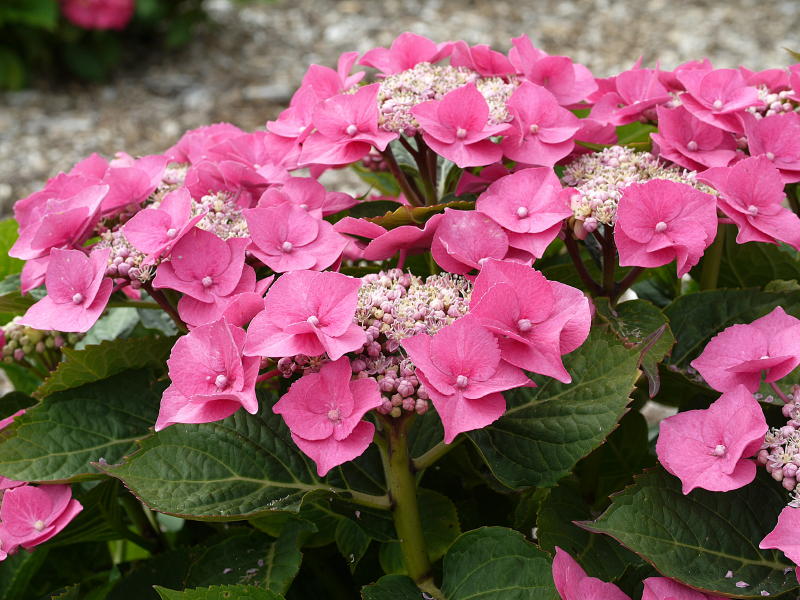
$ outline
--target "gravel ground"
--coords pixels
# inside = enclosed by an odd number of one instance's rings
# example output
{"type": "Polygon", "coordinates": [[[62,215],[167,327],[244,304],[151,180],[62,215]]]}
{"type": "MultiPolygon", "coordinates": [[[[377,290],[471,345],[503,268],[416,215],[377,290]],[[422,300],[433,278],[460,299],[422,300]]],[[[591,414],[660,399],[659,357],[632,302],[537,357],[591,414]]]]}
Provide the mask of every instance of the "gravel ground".
{"type": "Polygon", "coordinates": [[[399,33],[408,29],[437,40],[464,39],[473,43],[488,43],[505,51],[512,37],[527,32],[538,46],[554,54],[567,54],[590,67],[596,75],[608,75],[630,66],[639,55],[651,66],[658,58],[667,69],[685,60],[707,56],[719,67],[746,66],[756,69],[789,64],[784,47],[800,48],[800,4],[794,0],[741,0],[690,2],[679,0],[620,1],[604,0],[539,0],[535,2],[496,0],[377,0],[279,0],[271,3],[233,4],[228,0],[208,0],[212,22],[179,54],[151,57],[120,71],[111,84],[36,89],[0,95],[0,211],[7,215],[13,202],[38,188],[49,177],[95,151],[109,156],[121,149],[135,155],[158,152],[171,145],[184,130],[217,121],[229,121],[249,131],[277,115],[298,84],[308,63],[334,64],[339,52],[388,44],[399,33]]]}

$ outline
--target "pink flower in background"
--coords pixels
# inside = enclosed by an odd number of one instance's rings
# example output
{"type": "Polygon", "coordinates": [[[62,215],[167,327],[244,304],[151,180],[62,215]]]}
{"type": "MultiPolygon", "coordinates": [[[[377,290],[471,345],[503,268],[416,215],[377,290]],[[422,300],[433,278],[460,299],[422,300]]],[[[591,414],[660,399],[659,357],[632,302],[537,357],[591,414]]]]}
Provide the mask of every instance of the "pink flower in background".
{"type": "Polygon", "coordinates": [[[709,194],[700,191],[686,184],[665,180],[654,179],[643,184],[633,184],[624,189],[618,204],[614,236],[619,255],[619,265],[624,266],[657,267],[676,260],[678,277],[684,275],[698,262],[715,237],[717,228],[716,199],[709,194]]]}
{"type": "Polygon", "coordinates": [[[361,348],[366,341],[366,336],[363,330],[353,321],[357,305],[360,280],[334,272],[294,271],[280,276],[267,293],[264,303],[264,310],[255,316],[248,329],[246,346],[244,352],[248,356],[282,357],[303,354],[310,356],[318,356],[327,353],[331,360],[336,360],[346,353],[361,348]]]}
{"type": "Polygon", "coordinates": [[[108,193],[102,202],[100,211],[103,216],[111,216],[127,209],[138,209],[142,203],[153,193],[161,181],[168,161],[164,155],[150,155],[135,159],[124,154],[122,158],[111,162],[102,177],[102,183],[109,185],[108,193]]]}
{"type": "Polygon", "coordinates": [[[472,47],[463,41],[452,42],[452,51],[450,61],[451,65],[456,67],[463,66],[475,71],[485,77],[504,76],[515,73],[515,68],[503,53],[493,50],[487,44],[479,44],[472,47]]]}
{"type": "Polygon", "coordinates": [[[64,529],[69,523],[83,508],[80,502],[72,498],[70,485],[45,485],[35,486],[25,485],[4,491],[0,508],[0,541],[3,553],[11,554],[21,547],[28,550],[50,539],[64,529]]]}
{"type": "Polygon", "coordinates": [[[722,167],[709,169],[698,176],[702,181],[711,185],[719,192],[718,203],[720,209],[738,226],[739,230],[736,240],[739,244],[753,241],[771,243],[784,242],[800,250],[800,218],[782,204],[785,198],[783,180],[778,170],[770,160],[762,155],[745,159],[728,168],[722,167]]]}
{"type": "Polygon", "coordinates": [[[712,388],[722,392],[729,391],[743,385],[752,393],[757,392],[763,372],[766,382],[778,381],[800,364],[800,320],[786,314],[780,306],[773,311],[749,324],[739,324],[728,327],[711,339],[702,352],[691,364],[712,388]]]}
{"type": "Polygon", "coordinates": [[[552,572],[555,585],[562,600],[631,600],[616,585],[588,576],[578,563],[566,552],[557,546],[552,566],[552,572]]]}
{"type": "Polygon", "coordinates": [[[500,392],[519,387],[533,385],[521,370],[502,360],[497,340],[473,315],[467,315],[440,330],[434,335],[421,334],[402,340],[401,344],[416,367],[416,375],[424,385],[443,423],[445,443],[451,443],[459,433],[485,427],[500,418],[505,411],[506,404],[503,396],[500,392]]]}
{"type": "Polygon", "coordinates": [[[382,401],[377,382],[373,379],[351,379],[353,372],[348,358],[342,357],[335,361],[325,363],[317,373],[310,372],[298,379],[273,407],[273,411],[282,416],[297,446],[316,463],[318,475],[324,476],[334,467],[354,459],[362,454],[372,442],[375,428],[372,423],[362,420],[367,412],[381,405],[382,401]]]}
{"type": "Polygon", "coordinates": [[[765,117],[761,119],[749,118],[745,120],[745,130],[750,156],[763,156],[770,160],[781,173],[784,183],[792,183],[800,181],[800,154],[797,149],[798,139],[800,139],[800,114],[791,112],[765,117]]]}
{"type": "MultiPolygon", "coordinates": [[[[294,143],[291,141],[266,131],[256,131],[251,133],[228,138],[209,148],[207,154],[208,159],[219,164],[229,162],[237,163],[252,171],[262,179],[271,182],[281,182],[288,178],[287,168],[293,168],[292,155],[294,143]]],[[[226,174],[235,172],[231,166],[222,167],[226,174]]],[[[260,179],[252,178],[256,185],[260,185],[260,179]]]]}
{"type": "Polygon", "coordinates": [[[458,211],[448,208],[439,222],[431,244],[432,255],[437,264],[448,272],[460,274],[466,274],[475,269],[480,269],[482,262],[490,258],[503,259],[507,256],[509,248],[508,237],[503,228],[486,215],[475,211],[458,211]]]}
{"type": "Polygon", "coordinates": [[[666,470],[681,480],[683,493],[687,494],[696,488],[720,492],[736,489],[748,484],[754,479],[756,472],[756,462],[750,459],[761,447],[768,427],[761,408],[751,392],[743,386],[738,386],[732,390],[724,393],[707,409],[682,412],[661,421],[656,450],[659,460],[666,470]]]}
{"type": "Polygon", "coordinates": [[[438,44],[425,37],[409,32],[404,32],[393,41],[389,49],[382,47],[375,48],[366,52],[360,60],[359,64],[375,68],[387,75],[398,73],[411,68],[422,62],[435,63],[449,55],[452,50],[452,43],[442,43],[438,44]]]}
{"type": "Polygon", "coordinates": [[[764,549],[778,549],[783,552],[786,556],[796,564],[800,564],[800,536],[797,535],[800,530],[800,508],[789,506],[783,508],[779,515],[777,524],[773,529],[759,544],[759,548],[764,549]]]}
{"type": "Polygon", "coordinates": [[[339,56],[337,63],[337,71],[325,66],[315,64],[309,65],[300,86],[308,86],[312,89],[319,100],[323,100],[348,90],[360,82],[366,73],[361,71],[351,75],[350,71],[358,59],[359,52],[345,52],[339,56]]]}
{"type": "Polygon", "coordinates": [[[53,249],[50,254],[50,259],[45,279],[47,295],[29,308],[19,323],[41,330],[55,330],[65,332],[84,332],[91,328],[103,312],[110,296],[113,285],[112,280],[105,277],[110,249],[96,250],[88,256],[80,250],[65,250],[53,249]]]}
{"type": "Polygon", "coordinates": [[[644,587],[642,595],[642,600],[724,600],[722,597],[703,593],[688,587],[675,580],[665,577],[649,577],[643,581],[644,587]]]}
{"type": "Polygon", "coordinates": [[[474,283],[470,304],[470,313],[476,316],[480,324],[497,335],[502,359],[525,370],[553,377],[567,384],[572,380],[561,360],[561,356],[572,351],[582,344],[588,335],[592,316],[588,299],[581,291],[561,283],[548,281],[541,273],[525,265],[489,259],[484,265],[474,283]]]}
{"type": "Polygon", "coordinates": [[[125,28],[132,18],[135,10],[135,0],[61,0],[61,10],[63,14],[70,22],[85,29],[109,30],[107,29],[121,30],[125,28]]]}
{"type": "Polygon", "coordinates": [[[671,110],[659,105],[656,109],[659,129],[657,133],[652,133],[651,137],[656,147],[654,153],[687,169],[698,171],[703,171],[710,167],[725,167],[737,158],[737,145],[733,135],[703,121],[694,116],[681,105],[671,110]]]}
{"type": "Polygon", "coordinates": [[[742,115],[747,108],[762,105],[755,87],[747,85],[741,72],[735,69],[718,69],[709,71],[702,69],[690,69],[676,72],[677,79],[686,88],[686,93],[680,96],[681,104],[698,119],[729,132],[740,133],[744,131],[742,115]]]}
{"type": "Polygon", "coordinates": [[[167,363],[172,384],[164,391],[155,430],[159,431],[175,423],[203,423],[217,421],[228,417],[242,407],[253,415],[258,409],[258,402],[255,392],[255,384],[260,364],[260,358],[241,356],[245,340],[245,330],[232,326],[222,319],[214,323],[197,327],[177,341],[173,347],[167,363]]]}
{"type": "Polygon", "coordinates": [[[233,138],[246,135],[244,131],[229,123],[218,123],[201,127],[186,132],[175,145],[170,148],[164,153],[171,162],[194,164],[208,158],[208,153],[211,148],[224,141],[233,138]]]}
{"type": "Polygon", "coordinates": [[[562,222],[573,214],[568,204],[572,189],[562,189],[560,181],[551,168],[540,167],[524,169],[496,180],[478,199],[476,205],[477,211],[488,216],[506,231],[509,245],[527,251],[538,259],[560,231],[562,222]]]}
{"type": "Polygon", "coordinates": [[[488,104],[473,82],[446,94],[439,100],[420,103],[410,110],[421,126],[424,141],[432,150],[463,168],[473,166],[482,166],[497,162],[502,156],[502,149],[487,138],[498,135],[508,128],[507,124],[490,125],[488,104]]]}

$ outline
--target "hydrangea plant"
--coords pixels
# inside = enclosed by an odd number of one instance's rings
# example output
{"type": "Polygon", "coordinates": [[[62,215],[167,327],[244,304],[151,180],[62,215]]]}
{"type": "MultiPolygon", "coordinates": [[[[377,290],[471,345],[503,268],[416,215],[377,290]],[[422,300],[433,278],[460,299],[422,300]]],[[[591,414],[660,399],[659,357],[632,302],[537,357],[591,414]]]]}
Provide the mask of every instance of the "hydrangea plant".
{"type": "Polygon", "coordinates": [[[464,41],[439,43],[405,32],[388,47],[341,55],[336,69],[312,64],[287,109],[256,133],[223,122],[191,131],[160,155],[88,157],[15,205],[15,221],[3,222],[3,368],[17,390],[0,399],[0,598],[361,598],[371,600],[499,598],[641,600],[797,597],[800,527],[800,206],[800,65],[757,72],[694,61],[669,70],[636,66],[604,80],[565,56],[550,56],[522,35],[506,54],[464,41]],[[350,167],[363,181],[357,196],[324,186],[326,171],[350,167]]]}

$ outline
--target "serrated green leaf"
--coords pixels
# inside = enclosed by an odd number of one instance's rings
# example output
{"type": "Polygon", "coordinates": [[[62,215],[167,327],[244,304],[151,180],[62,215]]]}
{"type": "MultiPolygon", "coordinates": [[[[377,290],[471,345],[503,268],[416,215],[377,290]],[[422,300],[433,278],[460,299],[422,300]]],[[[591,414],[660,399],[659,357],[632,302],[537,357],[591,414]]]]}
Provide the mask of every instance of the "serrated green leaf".
{"type": "MultiPolygon", "coordinates": [[[[735,239],[735,230],[729,229],[726,236],[719,270],[718,283],[718,288],[735,288],[762,287],[774,280],[785,280],[800,279],[800,256],[796,250],[786,245],[777,246],[772,244],[759,242],[737,243],[735,239]]],[[[698,268],[702,270],[702,260],[698,268]]]]}
{"type": "Polygon", "coordinates": [[[639,374],[637,353],[622,346],[613,335],[596,329],[582,346],[564,358],[564,365],[573,378],[572,384],[564,384],[548,378],[536,377],[538,388],[519,388],[505,394],[508,407],[504,416],[488,427],[467,434],[501,483],[513,488],[528,486],[546,487],[554,484],[572,469],[577,462],[598,446],[612,430],[627,408],[630,393],[639,374]]]}
{"type": "Polygon", "coordinates": [[[82,349],[91,345],[97,345],[104,341],[112,341],[129,335],[139,322],[139,314],[137,309],[132,307],[118,307],[111,308],[98,320],[81,340],[76,345],[76,349],[82,349]]]}
{"type": "Polygon", "coordinates": [[[0,442],[0,473],[13,479],[28,481],[73,481],[98,474],[90,463],[103,460],[113,464],[135,449],[135,441],[147,435],[157,416],[162,387],[153,385],[147,371],[129,371],[107,379],[53,394],[28,410],[3,432],[0,442]]]}
{"type": "Polygon", "coordinates": [[[126,370],[154,366],[163,366],[174,343],[175,338],[153,337],[143,337],[109,341],[105,341],[97,345],[90,345],[81,350],[65,347],[63,351],[65,358],[35,392],[34,396],[41,399],[55,392],[66,390],[106,378],[126,370]]]}
{"type": "Polygon", "coordinates": [[[197,588],[180,591],[170,590],[156,585],[155,588],[162,600],[282,600],[283,597],[272,592],[255,586],[247,585],[227,585],[225,586],[215,586],[204,588],[197,588]]]}
{"type": "Polygon", "coordinates": [[[634,485],[614,497],[609,509],[595,521],[580,523],[585,529],[611,536],[652,564],[660,573],[703,591],[740,598],[759,598],[765,595],[774,596],[799,589],[793,566],[779,551],[758,549],[758,542],[774,527],[778,514],[787,502],[784,491],[763,473],[750,485],[724,494],[697,489],[685,496],[681,491],[680,480],[657,468],[636,478],[634,485]],[[737,587],[736,582],[746,582],[748,587],[737,587]],[[725,577],[729,570],[733,577],[725,577]]]}
{"type": "Polygon", "coordinates": [[[390,229],[405,225],[419,225],[423,224],[431,217],[435,214],[444,212],[445,208],[451,208],[461,210],[469,210],[474,208],[474,202],[465,200],[455,200],[429,206],[414,207],[404,205],[392,212],[388,212],[382,216],[365,219],[369,221],[390,229]]]}
{"type": "Polygon", "coordinates": [[[80,596],[80,584],[75,584],[77,585],[70,586],[63,591],[51,596],[51,600],[79,600],[80,596]]]}
{"type": "Polygon", "coordinates": [[[354,163],[351,167],[354,172],[365,182],[375,189],[381,194],[388,197],[395,198],[401,194],[401,189],[397,182],[390,172],[386,171],[374,171],[367,168],[358,163],[354,163]]]}
{"type": "Polygon", "coordinates": [[[36,402],[33,398],[23,393],[16,391],[12,391],[0,397],[0,420],[4,419],[22,409],[26,409],[34,405],[36,402]]]}
{"type": "Polygon", "coordinates": [[[154,585],[175,589],[185,588],[184,581],[191,562],[190,549],[186,548],[176,548],[156,555],[149,559],[136,562],[131,570],[116,582],[105,600],[157,600],[158,596],[153,590],[154,585]]]}
{"type": "Polygon", "coordinates": [[[18,600],[24,596],[31,580],[45,562],[48,554],[48,548],[39,548],[36,552],[30,553],[22,551],[12,555],[0,562],[0,600],[18,600]]]}
{"type": "Polygon", "coordinates": [[[337,548],[342,555],[352,573],[354,571],[365,554],[372,540],[370,536],[356,523],[352,520],[343,518],[338,522],[335,534],[335,540],[337,548]]]}
{"type": "Polygon", "coordinates": [[[420,591],[415,584],[409,577],[401,575],[387,575],[382,577],[376,582],[362,588],[361,596],[363,600],[420,600],[421,596],[420,591]]]}

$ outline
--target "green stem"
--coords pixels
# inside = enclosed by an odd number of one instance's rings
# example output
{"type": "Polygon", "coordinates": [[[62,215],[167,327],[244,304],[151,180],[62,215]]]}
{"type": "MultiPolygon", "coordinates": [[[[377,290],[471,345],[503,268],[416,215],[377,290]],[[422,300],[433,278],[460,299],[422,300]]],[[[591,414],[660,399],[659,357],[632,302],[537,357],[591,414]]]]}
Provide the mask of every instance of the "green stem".
{"type": "Polygon", "coordinates": [[[407,178],[400,168],[389,145],[381,154],[385,159],[390,171],[397,181],[408,202],[414,206],[421,206],[425,203],[423,203],[417,190],[413,187],[413,183],[407,178]]]}
{"type": "Polygon", "coordinates": [[[716,238],[712,244],[705,252],[702,270],[699,283],[700,290],[713,290],[717,287],[719,272],[725,241],[725,232],[728,226],[722,225],[719,226],[716,238]]]}
{"type": "Polygon", "coordinates": [[[595,231],[595,236],[601,244],[603,256],[602,264],[603,268],[603,279],[602,281],[603,293],[610,298],[614,294],[615,282],[616,258],[616,248],[610,234],[610,227],[605,226],[602,235],[595,231]]]}
{"type": "Polygon", "coordinates": [[[584,283],[589,291],[594,296],[601,295],[603,291],[602,287],[596,282],[586,268],[585,264],[583,263],[577,243],[571,236],[571,232],[567,230],[564,237],[565,246],[580,278],[584,283]]]}
{"type": "Polygon", "coordinates": [[[462,436],[458,436],[451,444],[445,444],[444,442],[440,442],[418,457],[412,460],[413,469],[418,472],[419,472],[431,466],[435,463],[442,457],[456,447],[466,437],[462,436]]]}
{"type": "Polygon", "coordinates": [[[138,535],[126,529],[126,538],[152,552],[156,552],[165,547],[164,540],[160,532],[157,528],[150,520],[144,511],[148,510],[132,495],[128,493],[122,493],[119,497],[120,502],[128,516],[138,530],[138,535]]]}
{"type": "Polygon", "coordinates": [[[372,508],[382,510],[389,510],[392,506],[392,505],[389,495],[378,496],[355,491],[351,491],[350,494],[351,495],[350,500],[354,503],[358,504],[367,508],[372,508]]]}
{"type": "Polygon", "coordinates": [[[107,305],[108,308],[114,308],[118,307],[122,308],[126,307],[146,309],[159,309],[163,308],[157,303],[153,302],[140,301],[112,300],[107,305]]]}
{"type": "Polygon", "coordinates": [[[172,304],[168,300],[161,290],[154,289],[148,284],[146,290],[156,303],[171,317],[179,331],[186,332],[189,331],[172,304]]]}
{"type": "Polygon", "coordinates": [[[790,184],[787,189],[787,196],[789,204],[791,209],[796,215],[800,216],[800,202],[798,202],[798,194],[800,185],[796,184],[790,184]]]}
{"type": "Polygon", "coordinates": [[[612,306],[615,305],[620,296],[633,285],[638,278],[644,271],[644,267],[633,267],[623,279],[615,285],[615,291],[611,298],[612,306]]]}

